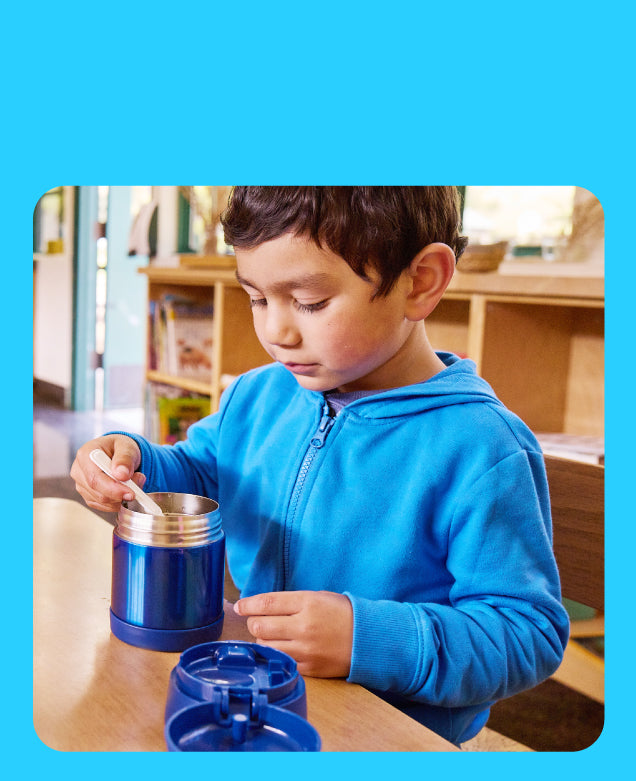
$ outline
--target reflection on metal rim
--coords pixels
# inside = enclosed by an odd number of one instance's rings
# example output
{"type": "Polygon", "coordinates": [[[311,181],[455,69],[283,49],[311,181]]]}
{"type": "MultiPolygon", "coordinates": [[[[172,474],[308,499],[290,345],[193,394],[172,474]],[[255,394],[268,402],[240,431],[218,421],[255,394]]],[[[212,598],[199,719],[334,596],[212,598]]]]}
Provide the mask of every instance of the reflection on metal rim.
{"type": "Polygon", "coordinates": [[[120,538],[136,544],[160,547],[191,547],[208,544],[223,535],[221,527],[221,518],[218,503],[211,499],[183,493],[158,492],[149,494],[165,513],[161,516],[147,514],[136,501],[122,504],[117,521],[116,533],[120,538]]]}

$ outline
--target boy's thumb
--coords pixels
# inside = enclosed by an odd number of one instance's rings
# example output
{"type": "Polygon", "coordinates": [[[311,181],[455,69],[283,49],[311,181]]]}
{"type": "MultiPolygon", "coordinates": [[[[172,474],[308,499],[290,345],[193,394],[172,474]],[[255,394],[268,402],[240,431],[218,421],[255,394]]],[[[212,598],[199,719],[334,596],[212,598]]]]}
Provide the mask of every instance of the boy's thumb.
{"type": "Polygon", "coordinates": [[[117,479],[122,481],[126,481],[130,479],[132,474],[130,470],[125,466],[120,464],[113,468],[113,474],[117,479]]]}
{"type": "Polygon", "coordinates": [[[130,443],[126,442],[116,442],[114,453],[111,463],[113,472],[117,479],[124,481],[130,479],[136,470],[136,465],[139,460],[139,452],[138,447],[133,439],[127,438],[130,443]]]}

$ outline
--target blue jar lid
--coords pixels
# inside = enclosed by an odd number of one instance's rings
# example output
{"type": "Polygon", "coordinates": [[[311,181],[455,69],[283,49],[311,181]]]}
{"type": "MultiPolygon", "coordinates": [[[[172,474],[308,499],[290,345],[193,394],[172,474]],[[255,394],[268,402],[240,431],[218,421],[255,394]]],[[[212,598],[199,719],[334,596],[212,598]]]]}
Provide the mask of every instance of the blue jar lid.
{"type": "Polygon", "coordinates": [[[215,692],[221,689],[245,689],[265,695],[270,703],[280,704],[290,696],[297,697],[305,692],[304,682],[297,670],[296,662],[288,655],[278,650],[250,642],[220,641],[203,643],[192,647],[183,652],[174,671],[180,689],[189,696],[201,700],[209,700],[216,696],[215,692]]]}
{"type": "Polygon", "coordinates": [[[301,717],[286,710],[269,705],[263,695],[247,699],[239,693],[229,693],[224,703],[220,701],[201,703],[177,712],[166,722],[165,733],[166,743],[169,751],[228,751],[232,752],[249,751],[320,751],[321,745],[320,737],[314,727],[301,717]]]}

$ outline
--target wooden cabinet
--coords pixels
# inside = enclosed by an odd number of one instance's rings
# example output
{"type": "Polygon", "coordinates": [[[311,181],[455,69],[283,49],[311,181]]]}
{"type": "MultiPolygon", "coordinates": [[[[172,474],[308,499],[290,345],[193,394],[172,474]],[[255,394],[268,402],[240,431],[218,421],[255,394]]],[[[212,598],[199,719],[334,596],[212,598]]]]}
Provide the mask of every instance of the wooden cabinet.
{"type": "Polygon", "coordinates": [[[569,434],[602,437],[604,432],[604,283],[603,277],[545,276],[525,276],[499,273],[475,274],[457,272],[439,305],[427,321],[427,332],[433,347],[463,354],[475,360],[478,371],[493,387],[500,399],[536,432],[560,432],[569,434]]]}
{"type": "Polygon", "coordinates": [[[239,285],[231,268],[210,269],[173,268],[151,266],[138,270],[148,277],[148,301],[158,301],[163,294],[184,295],[201,302],[212,303],[214,308],[212,367],[208,383],[171,375],[148,369],[146,375],[148,381],[166,384],[188,391],[210,396],[212,411],[218,409],[221,393],[233,377],[257,366],[272,362],[270,358],[259,343],[254,331],[248,297],[239,285]]]}
{"type": "MultiPolygon", "coordinates": [[[[553,432],[602,437],[604,416],[604,281],[602,277],[525,276],[499,273],[473,274],[457,272],[442,300],[427,322],[427,331],[433,347],[459,353],[475,360],[479,373],[491,383],[498,396],[536,432],[553,432]]],[[[213,364],[209,382],[199,382],[148,370],[147,379],[211,396],[212,411],[218,408],[221,393],[232,377],[271,360],[254,335],[248,298],[237,282],[232,268],[151,267],[139,270],[148,276],[148,300],[157,300],[165,293],[188,296],[214,304],[213,338],[214,342],[213,364]]]]}

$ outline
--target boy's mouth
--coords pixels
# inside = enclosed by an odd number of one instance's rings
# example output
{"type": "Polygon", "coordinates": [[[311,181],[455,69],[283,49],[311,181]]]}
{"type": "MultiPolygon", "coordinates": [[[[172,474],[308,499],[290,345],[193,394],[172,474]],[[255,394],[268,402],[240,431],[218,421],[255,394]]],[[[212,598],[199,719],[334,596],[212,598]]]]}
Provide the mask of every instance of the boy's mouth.
{"type": "Polygon", "coordinates": [[[287,369],[293,373],[298,374],[306,374],[313,373],[318,366],[318,363],[305,363],[287,362],[282,363],[287,369]]]}

